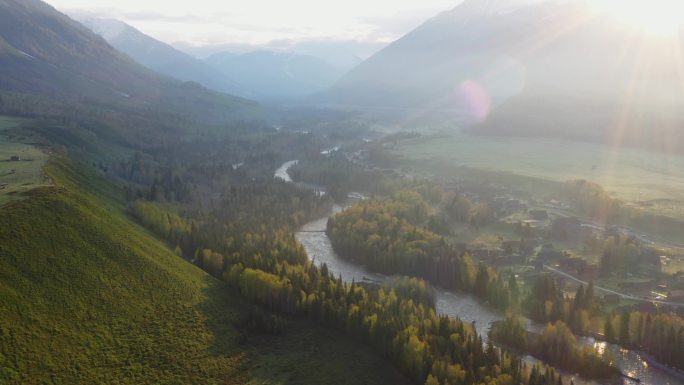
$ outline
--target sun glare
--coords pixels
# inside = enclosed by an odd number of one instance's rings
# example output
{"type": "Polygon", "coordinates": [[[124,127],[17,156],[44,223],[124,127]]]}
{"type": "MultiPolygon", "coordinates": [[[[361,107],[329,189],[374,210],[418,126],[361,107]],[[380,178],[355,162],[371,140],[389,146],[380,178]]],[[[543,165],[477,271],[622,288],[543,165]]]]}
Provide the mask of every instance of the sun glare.
{"type": "Polygon", "coordinates": [[[684,0],[596,0],[594,3],[599,10],[608,12],[614,15],[620,20],[632,26],[650,34],[661,35],[673,35],[679,32],[684,24],[684,0]]]}

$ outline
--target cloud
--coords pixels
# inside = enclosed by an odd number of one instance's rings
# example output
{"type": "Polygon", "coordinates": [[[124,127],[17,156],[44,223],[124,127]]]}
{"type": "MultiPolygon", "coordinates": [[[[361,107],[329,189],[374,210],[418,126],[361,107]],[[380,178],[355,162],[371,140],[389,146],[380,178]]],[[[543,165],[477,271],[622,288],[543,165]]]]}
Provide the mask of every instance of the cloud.
{"type": "Polygon", "coordinates": [[[381,1],[351,0],[330,3],[317,0],[292,0],[285,2],[274,0],[252,0],[242,3],[237,7],[223,0],[195,0],[188,2],[153,0],[47,0],[52,4],[63,9],[77,10],[85,10],[94,17],[119,19],[156,38],[167,42],[180,41],[190,42],[194,45],[211,44],[238,44],[261,45],[280,40],[310,41],[315,40],[355,40],[371,42],[389,42],[401,36],[440,11],[452,7],[461,0],[385,0],[381,1]],[[397,10],[393,15],[390,10],[397,10]]]}
{"type": "Polygon", "coordinates": [[[424,8],[424,9],[405,11],[388,16],[374,16],[360,17],[358,20],[373,27],[373,31],[368,36],[369,40],[374,40],[383,41],[394,40],[419,26],[432,17],[444,10],[440,8],[424,8]]]}
{"type": "Polygon", "coordinates": [[[116,17],[134,21],[148,21],[161,22],[186,24],[191,23],[215,23],[225,19],[228,14],[197,15],[196,14],[170,15],[158,12],[144,11],[137,11],[133,12],[119,12],[116,17]]]}

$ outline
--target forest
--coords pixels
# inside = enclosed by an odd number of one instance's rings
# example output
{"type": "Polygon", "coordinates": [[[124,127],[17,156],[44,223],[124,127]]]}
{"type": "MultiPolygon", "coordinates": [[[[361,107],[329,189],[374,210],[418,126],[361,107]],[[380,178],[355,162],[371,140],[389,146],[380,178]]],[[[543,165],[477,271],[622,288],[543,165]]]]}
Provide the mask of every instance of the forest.
{"type": "MultiPolygon", "coordinates": [[[[435,190],[427,189],[421,195],[420,191],[401,191],[389,198],[372,199],[360,202],[329,220],[327,232],[335,248],[342,257],[367,266],[371,269],[386,274],[402,274],[420,277],[444,288],[469,292],[499,309],[504,310],[518,302],[518,286],[513,276],[504,277],[495,270],[482,264],[475,264],[468,254],[452,245],[444,237],[426,229],[426,224],[431,215],[431,205],[424,195],[435,190]]],[[[448,206],[456,217],[480,218],[480,210],[471,208],[471,205],[461,198],[455,197],[448,201],[448,206]]],[[[437,194],[435,198],[441,202],[441,195],[437,194]]]]}
{"type": "MultiPolygon", "coordinates": [[[[471,293],[495,308],[520,312],[538,323],[555,325],[554,334],[573,334],[594,336],[628,347],[644,350],[668,365],[684,369],[681,358],[684,347],[684,330],[681,317],[669,314],[650,314],[638,311],[607,312],[602,299],[596,296],[593,281],[586,287],[580,284],[573,297],[562,292],[555,278],[549,275],[540,275],[523,291],[513,275],[499,272],[490,267],[475,264],[470,256],[462,250],[457,250],[446,238],[430,231],[435,209],[462,220],[472,219],[472,203],[460,197],[450,197],[445,205],[441,199],[428,201],[418,191],[397,193],[393,196],[362,201],[330,219],[327,231],[337,252],[343,257],[385,274],[401,274],[420,277],[440,287],[471,293]],[[665,339],[674,342],[665,344],[665,339]]],[[[592,352],[577,352],[571,355],[569,370],[580,370],[590,376],[609,376],[611,372],[592,352]]],[[[626,255],[619,249],[633,247],[626,239],[606,250],[603,260],[604,269],[614,269],[616,259],[612,255],[626,255]]],[[[542,344],[515,344],[511,345],[532,352],[552,363],[558,363],[558,357],[549,356],[542,344]]]]}
{"type": "MultiPolygon", "coordinates": [[[[318,267],[312,263],[293,235],[303,223],[326,214],[331,209],[332,197],[269,178],[258,178],[251,183],[239,184],[226,180],[224,193],[214,197],[218,202],[198,202],[195,194],[189,201],[173,199],[179,194],[165,194],[165,190],[201,189],[203,179],[185,173],[187,166],[177,161],[171,173],[174,177],[159,178],[173,183],[157,182],[158,192],[150,195],[154,183],[145,190],[140,183],[130,183],[130,189],[140,189],[142,194],[129,194],[128,211],[141,223],[172,244],[180,255],[228,283],[248,299],[283,317],[301,317],[345,333],[372,346],[379,354],[392,362],[417,384],[495,383],[500,384],[557,384],[561,377],[553,369],[525,364],[516,355],[501,351],[484,342],[471,325],[436,313],[433,290],[429,283],[418,278],[402,278],[385,287],[344,281],[330,273],[325,265],[318,267]],[[191,178],[198,181],[196,187],[186,181],[191,178]]],[[[417,221],[427,220],[429,208],[420,193],[398,193],[396,214],[417,221]]],[[[268,312],[252,312],[248,321],[250,327],[273,333],[283,333],[283,322],[268,312]]],[[[467,267],[468,273],[463,279],[463,284],[489,286],[489,270],[474,265],[467,267]]],[[[425,185],[417,189],[427,196],[439,197],[432,186],[425,185]]],[[[151,169],[164,167],[166,163],[148,160],[151,169]]],[[[468,261],[459,259],[458,264],[469,265],[468,261]]],[[[438,242],[431,247],[442,247],[438,242]]],[[[150,175],[160,175],[151,170],[150,175]]]]}
{"type": "Polygon", "coordinates": [[[520,352],[526,352],[562,370],[574,373],[579,373],[586,378],[597,379],[613,382],[622,376],[620,372],[608,362],[602,359],[596,351],[587,347],[577,347],[576,337],[564,322],[547,323],[545,327],[540,334],[527,332],[521,319],[509,313],[505,319],[494,324],[490,332],[491,338],[507,347],[520,352]]]}

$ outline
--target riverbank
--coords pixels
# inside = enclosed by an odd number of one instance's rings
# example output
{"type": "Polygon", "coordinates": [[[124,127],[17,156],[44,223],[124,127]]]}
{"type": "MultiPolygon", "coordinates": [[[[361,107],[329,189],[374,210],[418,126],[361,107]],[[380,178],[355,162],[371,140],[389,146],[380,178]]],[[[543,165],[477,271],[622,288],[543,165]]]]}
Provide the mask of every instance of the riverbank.
{"type": "Polygon", "coordinates": [[[650,365],[657,368],[662,371],[666,372],[670,375],[677,378],[682,381],[684,381],[684,371],[679,370],[675,368],[668,366],[660,362],[654,357],[648,353],[643,351],[634,351],[637,353],[650,365]]]}
{"type": "Polygon", "coordinates": [[[507,316],[504,320],[494,322],[491,329],[490,338],[499,346],[506,350],[511,350],[521,356],[529,355],[541,361],[549,364],[564,372],[575,373],[584,379],[605,384],[618,384],[622,382],[622,378],[634,379],[622,372],[603,357],[594,351],[587,350],[585,346],[578,345],[577,340],[564,323],[560,322],[553,325],[549,324],[540,334],[525,329],[523,320],[513,316],[507,316]]]}
{"type": "MultiPolygon", "coordinates": [[[[616,367],[622,372],[633,378],[637,378],[645,385],[684,385],[684,379],[658,367],[647,363],[639,352],[622,349],[620,346],[580,336],[577,340],[579,346],[586,346],[596,350],[603,354],[608,354],[614,357],[616,367]]],[[[392,277],[371,272],[364,267],[344,260],[336,254],[325,232],[302,232],[295,235],[305,249],[310,258],[318,265],[326,264],[330,272],[348,282],[361,282],[367,280],[383,282],[392,277]]],[[[481,335],[486,336],[491,323],[502,320],[504,315],[489,308],[481,303],[471,295],[441,290],[436,290],[436,307],[439,314],[460,318],[464,322],[475,323],[476,328],[481,335]]],[[[302,230],[325,230],[328,220],[327,216],[303,225],[302,230]]],[[[537,331],[542,330],[544,326],[530,321],[525,327],[531,331],[537,331]]],[[[335,205],[330,215],[341,212],[345,206],[335,205]]],[[[575,378],[576,385],[583,380],[575,378]]]]}

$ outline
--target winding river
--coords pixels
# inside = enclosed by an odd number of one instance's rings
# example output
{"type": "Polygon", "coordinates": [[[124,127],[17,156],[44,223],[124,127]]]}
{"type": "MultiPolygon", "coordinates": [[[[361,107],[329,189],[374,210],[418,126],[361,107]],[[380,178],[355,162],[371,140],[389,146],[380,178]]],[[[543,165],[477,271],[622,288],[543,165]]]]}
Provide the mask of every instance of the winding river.
{"type": "MultiPolygon", "coordinates": [[[[335,252],[330,241],[325,233],[328,217],[324,217],[306,224],[296,235],[299,241],[316,264],[327,264],[328,269],[335,275],[339,275],[346,281],[370,281],[381,282],[392,277],[367,271],[363,266],[348,262],[339,257],[335,252]]],[[[650,385],[684,385],[684,379],[678,374],[667,368],[656,364],[652,365],[641,352],[624,349],[617,345],[596,341],[592,338],[580,337],[577,343],[597,348],[599,352],[613,356],[617,367],[624,373],[631,377],[641,379],[641,384],[650,385]]],[[[436,306],[439,313],[459,318],[467,322],[474,322],[479,333],[486,337],[489,326],[492,322],[503,318],[501,314],[480,304],[474,297],[468,294],[438,290],[436,294],[436,306]]],[[[287,169],[297,163],[287,162],[278,170],[282,173],[275,175],[282,179],[292,181],[287,174],[287,169]],[[282,174],[286,174],[287,178],[282,178],[282,174]]],[[[531,323],[527,327],[532,330],[540,330],[542,325],[531,323]]],[[[345,208],[335,204],[332,214],[340,212],[345,208]]],[[[575,383],[586,383],[586,380],[576,378],[575,383]]],[[[529,361],[535,361],[530,357],[525,357],[529,361]]]]}

